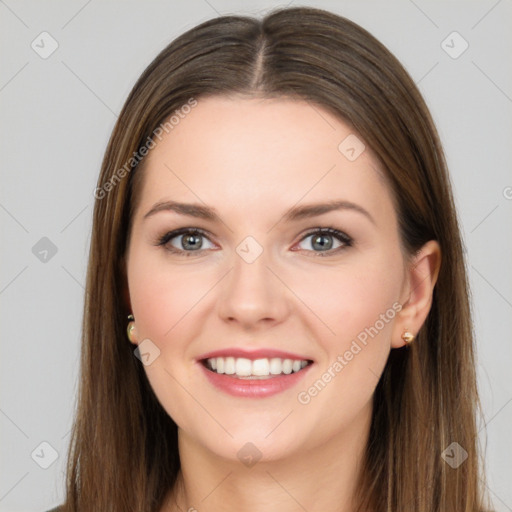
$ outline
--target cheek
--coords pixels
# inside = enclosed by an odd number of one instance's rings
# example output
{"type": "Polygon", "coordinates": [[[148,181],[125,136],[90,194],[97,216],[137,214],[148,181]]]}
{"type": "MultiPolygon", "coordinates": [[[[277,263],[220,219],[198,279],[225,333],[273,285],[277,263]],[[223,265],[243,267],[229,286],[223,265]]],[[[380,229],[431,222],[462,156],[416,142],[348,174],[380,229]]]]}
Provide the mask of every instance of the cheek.
{"type": "Polygon", "coordinates": [[[189,396],[183,389],[191,389],[199,377],[193,356],[195,348],[194,339],[200,338],[201,324],[193,319],[198,310],[202,312],[207,305],[206,297],[201,300],[212,286],[204,272],[181,271],[177,266],[171,267],[162,255],[155,255],[153,251],[139,250],[135,247],[130,256],[128,268],[128,278],[130,297],[139,341],[149,339],[157,346],[160,352],[151,364],[144,367],[149,382],[158,399],[171,418],[180,426],[194,425],[194,414],[201,412],[195,410],[189,396]],[[188,411],[184,416],[182,411],[188,411]]]}
{"type": "Polygon", "coordinates": [[[293,289],[318,320],[317,334],[323,333],[318,339],[323,340],[324,348],[330,352],[334,349],[341,350],[361,333],[363,339],[365,329],[376,325],[378,330],[387,336],[396,315],[397,301],[400,295],[402,270],[394,256],[383,254],[376,258],[364,258],[352,265],[344,265],[337,268],[323,269],[316,272],[302,273],[299,280],[290,275],[293,289]],[[385,318],[382,322],[382,314],[385,318]]]}
{"type": "Polygon", "coordinates": [[[309,418],[323,418],[329,410],[329,421],[323,421],[316,435],[323,437],[331,435],[332,431],[348,425],[363,411],[371,399],[386,363],[390,350],[391,333],[397,312],[400,308],[398,301],[400,286],[401,270],[399,266],[393,266],[390,260],[383,260],[374,265],[367,264],[359,271],[353,267],[349,271],[333,273],[321,293],[310,293],[308,305],[318,314],[324,325],[319,324],[317,340],[322,346],[325,357],[320,361],[318,371],[304,382],[297,397],[301,420],[307,424],[309,418]]]}
{"type": "Polygon", "coordinates": [[[133,312],[136,320],[137,330],[140,339],[149,338],[162,348],[166,339],[171,338],[175,332],[179,330],[181,323],[186,325],[186,317],[206,292],[210,286],[204,272],[193,272],[181,269],[177,266],[172,267],[165,260],[165,256],[135,250],[131,259],[128,269],[128,275],[129,289],[133,312]]]}

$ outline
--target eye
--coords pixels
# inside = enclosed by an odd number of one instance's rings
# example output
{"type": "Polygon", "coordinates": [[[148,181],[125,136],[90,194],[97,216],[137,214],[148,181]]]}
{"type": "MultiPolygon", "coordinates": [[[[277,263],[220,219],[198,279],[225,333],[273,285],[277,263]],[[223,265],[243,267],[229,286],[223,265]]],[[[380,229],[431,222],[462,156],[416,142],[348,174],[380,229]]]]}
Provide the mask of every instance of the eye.
{"type": "Polygon", "coordinates": [[[200,252],[203,250],[214,248],[213,243],[211,247],[203,247],[203,241],[208,239],[205,232],[197,228],[182,228],[180,229],[168,232],[158,239],[157,245],[164,246],[170,251],[174,253],[179,253],[187,256],[191,253],[196,252],[200,252]]]}
{"type": "MultiPolygon", "coordinates": [[[[156,245],[163,246],[172,253],[185,256],[190,256],[194,253],[200,253],[205,250],[214,248],[206,233],[198,228],[181,228],[166,233],[157,240],[156,245]],[[212,245],[209,247],[204,247],[204,240],[206,240],[212,245]]],[[[349,236],[342,232],[333,228],[318,228],[304,236],[300,243],[312,238],[308,245],[313,249],[303,248],[300,249],[316,253],[315,256],[327,256],[335,254],[351,246],[353,241],[349,236]],[[338,245],[335,246],[337,240],[338,245]]]]}
{"type": "Polygon", "coordinates": [[[336,254],[341,251],[352,245],[353,241],[349,236],[342,232],[333,228],[319,228],[311,232],[301,239],[301,243],[308,239],[312,238],[308,244],[316,254],[315,256],[326,256],[336,254]],[[337,241],[339,245],[335,247],[335,241],[337,241]]]}

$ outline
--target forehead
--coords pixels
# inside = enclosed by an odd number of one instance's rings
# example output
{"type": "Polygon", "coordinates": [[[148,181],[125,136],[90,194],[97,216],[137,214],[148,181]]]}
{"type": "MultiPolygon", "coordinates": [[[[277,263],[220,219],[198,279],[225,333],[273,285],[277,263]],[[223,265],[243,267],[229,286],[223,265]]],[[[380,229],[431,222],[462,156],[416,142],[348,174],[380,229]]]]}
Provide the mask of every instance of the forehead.
{"type": "Polygon", "coordinates": [[[216,96],[201,99],[156,145],[145,158],[141,196],[142,204],[166,199],[170,195],[175,199],[184,197],[217,206],[219,201],[243,208],[251,205],[294,204],[301,200],[314,201],[348,196],[349,199],[379,202],[390,200],[389,191],[378,162],[364,143],[346,123],[316,104],[294,99],[252,99],[216,96]]]}

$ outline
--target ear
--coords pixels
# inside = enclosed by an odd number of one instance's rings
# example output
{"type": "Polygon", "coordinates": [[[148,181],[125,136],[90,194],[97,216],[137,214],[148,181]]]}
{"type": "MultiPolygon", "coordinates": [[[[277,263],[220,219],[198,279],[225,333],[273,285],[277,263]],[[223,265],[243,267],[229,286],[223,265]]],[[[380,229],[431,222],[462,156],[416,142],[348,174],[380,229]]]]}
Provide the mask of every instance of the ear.
{"type": "MultiPolygon", "coordinates": [[[[131,303],[128,284],[127,275],[126,255],[123,255],[120,262],[121,266],[121,270],[122,280],[120,293],[122,302],[126,312],[128,312],[127,315],[132,313],[131,303]]],[[[133,344],[138,345],[137,334],[135,323],[130,321],[127,326],[127,334],[129,341],[133,344]]]]}
{"type": "Polygon", "coordinates": [[[402,335],[406,329],[416,336],[427,317],[432,305],[434,287],[438,278],[441,261],[441,250],[438,241],[430,240],[414,256],[407,266],[401,298],[402,309],[398,314],[394,325],[391,346],[396,349],[405,345],[402,335]]]}

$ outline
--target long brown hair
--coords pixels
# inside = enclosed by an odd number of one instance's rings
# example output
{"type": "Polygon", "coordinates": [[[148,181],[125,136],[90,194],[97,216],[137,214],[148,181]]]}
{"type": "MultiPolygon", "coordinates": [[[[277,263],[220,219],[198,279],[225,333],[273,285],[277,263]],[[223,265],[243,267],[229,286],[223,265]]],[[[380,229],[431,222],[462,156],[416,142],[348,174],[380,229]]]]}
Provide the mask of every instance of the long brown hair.
{"type": "Polygon", "coordinates": [[[261,19],[229,15],[207,21],[178,37],[150,63],[129,94],[110,139],[102,165],[96,196],[84,312],[79,393],[67,467],[67,511],[158,511],[169,488],[175,483],[180,467],[176,425],[160,405],[126,336],[127,313],[124,258],[137,186],[143,168],[136,157],[155,135],[155,130],[192,101],[199,101],[207,95],[243,94],[252,97],[289,97],[305,100],[328,109],[356,131],[379,159],[389,179],[397,211],[402,244],[410,256],[429,240],[438,240],[442,253],[442,263],[429,316],[411,347],[392,350],[375,392],[371,432],[359,488],[360,510],[379,512],[473,512],[485,509],[475,412],[480,411],[475,372],[474,347],[467,278],[459,229],[445,158],[434,123],[417,87],[397,59],[375,38],[355,23],[326,11],[310,8],[277,9],[261,19]],[[467,459],[455,469],[444,460],[443,453],[454,441],[467,452],[467,459]]]}

